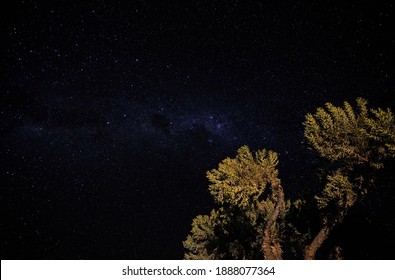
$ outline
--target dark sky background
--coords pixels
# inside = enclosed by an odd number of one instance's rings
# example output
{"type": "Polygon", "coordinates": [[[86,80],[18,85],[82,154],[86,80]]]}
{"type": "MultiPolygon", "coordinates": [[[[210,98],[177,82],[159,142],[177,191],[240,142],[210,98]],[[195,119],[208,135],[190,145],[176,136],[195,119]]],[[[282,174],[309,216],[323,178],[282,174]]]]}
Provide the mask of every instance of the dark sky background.
{"type": "MultiPolygon", "coordinates": [[[[216,166],[225,156],[233,156],[237,148],[245,144],[255,149],[266,147],[280,153],[280,173],[287,195],[295,195],[311,181],[313,157],[303,144],[303,122],[305,114],[328,102],[338,105],[345,100],[352,101],[359,96],[368,98],[372,106],[394,107],[394,36],[392,2],[359,1],[354,4],[349,1],[318,1],[314,3],[275,1],[32,1],[11,1],[1,9],[0,105],[1,205],[1,258],[50,259],[179,259],[183,256],[182,242],[190,230],[192,218],[198,214],[208,213],[214,204],[207,190],[206,171],[216,166]]],[[[384,257],[361,249],[356,257],[384,257]]],[[[392,231],[384,226],[381,231],[391,237],[392,231]]]]}

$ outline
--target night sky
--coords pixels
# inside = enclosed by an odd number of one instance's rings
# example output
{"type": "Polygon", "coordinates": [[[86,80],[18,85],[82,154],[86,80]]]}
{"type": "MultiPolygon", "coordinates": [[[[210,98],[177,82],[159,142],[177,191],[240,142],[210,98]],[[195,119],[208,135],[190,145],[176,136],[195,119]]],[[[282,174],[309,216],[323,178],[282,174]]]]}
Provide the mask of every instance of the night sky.
{"type": "MultiPolygon", "coordinates": [[[[249,145],[252,149],[269,148],[280,153],[280,173],[287,197],[296,196],[301,188],[307,189],[313,175],[314,157],[303,142],[303,122],[305,114],[328,102],[338,105],[345,100],[352,102],[358,96],[368,98],[372,107],[394,107],[394,53],[393,2],[377,3],[318,1],[314,4],[296,1],[177,1],[11,1],[1,9],[0,104],[1,258],[28,259],[178,259],[183,257],[182,243],[190,230],[192,218],[199,214],[207,214],[214,205],[207,189],[206,171],[215,167],[225,156],[234,156],[238,146],[249,145]]],[[[385,256],[361,249],[359,257],[381,258],[385,256]]],[[[393,229],[382,227],[382,233],[391,236],[393,229]]]]}

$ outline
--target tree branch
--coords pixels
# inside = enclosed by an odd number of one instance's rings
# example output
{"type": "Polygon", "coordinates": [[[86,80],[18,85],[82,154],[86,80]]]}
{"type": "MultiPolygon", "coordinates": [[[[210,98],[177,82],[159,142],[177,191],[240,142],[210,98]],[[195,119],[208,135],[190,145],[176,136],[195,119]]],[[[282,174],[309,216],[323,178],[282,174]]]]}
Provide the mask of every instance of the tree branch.
{"type": "Polygon", "coordinates": [[[318,233],[310,244],[305,247],[304,255],[304,259],[309,260],[313,260],[315,259],[317,250],[321,247],[324,242],[328,237],[331,231],[335,224],[331,225],[328,225],[326,221],[324,221],[324,225],[318,233]]]}
{"type": "Polygon", "coordinates": [[[278,260],[282,259],[282,252],[281,245],[279,241],[276,236],[273,236],[272,227],[277,220],[281,210],[282,210],[285,205],[284,199],[284,195],[283,188],[279,184],[277,194],[278,198],[277,203],[275,207],[273,212],[267,221],[264,230],[262,246],[262,251],[265,257],[265,259],[278,260]]]}

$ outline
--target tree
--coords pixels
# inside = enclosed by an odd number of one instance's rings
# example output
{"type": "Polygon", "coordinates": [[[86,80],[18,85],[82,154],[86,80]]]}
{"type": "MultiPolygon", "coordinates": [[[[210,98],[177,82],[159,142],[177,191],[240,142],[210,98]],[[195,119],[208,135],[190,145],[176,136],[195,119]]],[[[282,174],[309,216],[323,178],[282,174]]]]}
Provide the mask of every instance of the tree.
{"type": "Polygon", "coordinates": [[[344,102],[343,107],[336,107],[330,103],[326,104],[325,108],[318,108],[315,114],[307,114],[304,124],[304,133],[308,143],[313,150],[317,151],[322,158],[330,162],[327,166],[333,166],[333,168],[328,168],[326,182],[323,192],[315,197],[322,216],[322,227],[313,240],[305,249],[304,255],[306,259],[314,259],[317,251],[328,237],[331,231],[337,224],[341,223],[349,210],[356,202],[361,200],[366,196],[368,189],[375,186],[375,171],[384,168],[385,159],[394,158],[395,138],[395,129],[394,116],[390,110],[377,109],[368,110],[367,101],[358,97],[357,102],[358,110],[357,114],[348,102],[344,102]]]}
{"type": "Polygon", "coordinates": [[[220,163],[218,167],[206,173],[210,183],[209,189],[216,202],[220,206],[219,210],[213,210],[210,215],[199,216],[194,219],[191,232],[184,244],[187,251],[185,255],[185,259],[245,259],[263,257],[270,259],[281,259],[280,232],[280,226],[276,220],[284,216],[285,208],[284,196],[277,170],[278,158],[277,153],[265,150],[259,150],[254,155],[246,145],[238,149],[236,158],[227,158],[220,163]]]}
{"type": "Polygon", "coordinates": [[[383,162],[386,158],[395,156],[395,146],[394,117],[390,109],[385,110],[381,109],[376,109],[368,110],[366,100],[361,98],[357,98],[358,113],[356,113],[348,102],[344,102],[344,107],[336,107],[330,103],[326,103],[326,108],[318,108],[315,114],[307,114],[304,124],[305,130],[304,135],[311,147],[315,150],[324,158],[330,161],[346,164],[351,168],[357,165],[367,164],[376,169],[383,168],[383,162]]]}
{"type": "MultiPolygon", "coordinates": [[[[253,154],[246,145],[238,150],[235,158],[227,158],[221,162],[217,168],[208,172],[206,177],[210,180],[209,190],[219,207],[208,215],[198,216],[193,220],[191,233],[183,243],[186,259],[282,259],[283,246],[292,246],[292,241],[303,236],[291,222],[291,209],[300,208],[302,199],[292,203],[284,201],[284,194],[278,174],[278,154],[272,151],[260,150],[253,154]]],[[[357,102],[358,112],[356,113],[350,104],[345,102],[343,107],[336,107],[328,102],[324,108],[318,108],[315,114],[307,114],[304,124],[306,140],[310,148],[318,153],[328,164],[324,163],[325,173],[322,191],[314,196],[320,214],[321,228],[308,244],[304,244],[304,259],[314,259],[317,251],[329,236],[333,228],[342,221],[352,207],[366,196],[367,191],[375,185],[375,171],[384,168],[386,159],[395,157],[395,131],[394,116],[390,110],[368,110],[366,100],[359,98],[357,102]]]]}

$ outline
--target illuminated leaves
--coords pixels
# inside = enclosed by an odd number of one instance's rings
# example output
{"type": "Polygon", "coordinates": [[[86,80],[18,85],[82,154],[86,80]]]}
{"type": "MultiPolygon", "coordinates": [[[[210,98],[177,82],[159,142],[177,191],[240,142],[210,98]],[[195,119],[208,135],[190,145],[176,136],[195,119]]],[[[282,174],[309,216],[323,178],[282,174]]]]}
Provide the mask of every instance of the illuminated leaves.
{"type": "MultiPolygon", "coordinates": [[[[288,226],[295,234],[284,234],[285,220],[290,218],[290,202],[285,202],[277,167],[278,163],[278,154],[264,149],[253,153],[248,146],[242,146],[235,157],[224,159],[217,168],[207,172],[207,177],[210,181],[209,190],[215,201],[220,206],[219,210],[213,210],[210,215],[197,216],[192,222],[192,230],[183,244],[186,250],[185,259],[248,259],[259,258],[282,259],[282,244],[288,237],[289,247],[296,243],[295,238],[305,241],[308,234],[302,235],[295,226],[288,222],[288,226]]],[[[322,219],[322,227],[309,244],[304,245],[304,257],[313,260],[317,251],[328,237],[332,229],[341,222],[351,207],[365,196],[368,188],[374,185],[374,171],[384,167],[384,159],[395,157],[395,127],[394,116],[389,109],[368,109],[366,100],[358,97],[356,110],[346,101],[341,108],[327,102],[324,108],[318,108],[314,114],[307,114],[304,124],[304,134],[308,144],[323,158],[333,163],[326,166],[327,176],[321,192],[314,196],[322,219]]],[[[302,206],[301,200],[296,200],[293,205],[299,213],[302,206]]]]}
{"type": "Polygon", "coordinates": [[[267,239],[272,239],[279,244],[277,217],[283,220],[285,215],[286,207],[281,207],[275,210],[278,200],[279,190],[283,196],[277,169],[278,161],[277,153],[263,149],[253,154],[246,145],[238,149],[237,154],[234,158],[226,158],[219,164],[217,168],[207,172],[207,177],[210,181],[209,190],[216,202],[220,207],[218,211],[213,210],[210,215],[197,216],[193,221],[191,232],[183,243],[186,252],[184,256],[187,259],[221,259],[225,258],[238,259],[245,259],[262,258],[262,245],[265,225],[272,219],[267,239]]]}
{"type": "Polygon", "coordinates": [[[342,160],[351,165],[356,164],[362,164],[366,163],[375,168],[383,168],[382,160],[387,157],[394,157],[395,153],[395,134],[394,117],[392,113],[389,109],[385,110],[379,109],[370,111],[367,107],[367,101],[358,97],[357,102],[358,111],[357,114],[348,102],[344,102],[343,107],[337,107],[330,103],[326,103],[324,108],[318,108],[315,114],[307,114],[304,124],[305,132],[305,137],[310,146],[317,151],[323,157],[333,161],[342,160]]]}
{"type": "Polygon", "coordinates": [[[215,228],[219,223],[219,215],[217,211],[213,210],[210,215],[200,215],[194,218],[192,224],[192,228],[190,234],[187,238],[183,243],[184,247],[186,251],[184,258],[191,260],[202,260],[217,259],[221,256],[217,254],[216,245],[217,238],[215,234],[215,228]]]}
{"type": "Polygon", "coordinates": [[[206,173],[210,182],[209,191],[220,205],[226,204],[244,209],[253,206],[260,208],[264,207],[265,201],[261,198],[268,184],[275,188],[280,184],[277,167],[278,161],[278,157],[277,153],[271,151],[261,150],[254,154],[250,150],[246,145],[238,149],[236,158],[227,158],[220,163],[217,170],[216,168],[206,173]]]}
{"type": "Polygon", "coordinates": [[[343,175],[339,172],[337,172],[333,175],[329,175],[327,178],[327,182],[323,190],[321,195],[315,197],[317,201],[319,209],[334,213],[343,217],[346,213],[349,208],[353,206],[356,201],[357,195],[354,189],[353,184],[349,181],[348,177],[343,175]]]}

